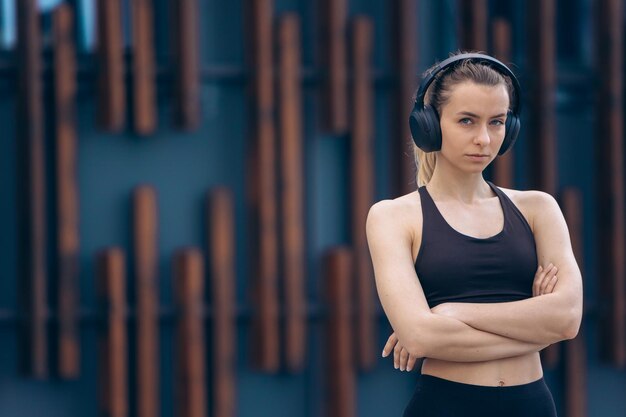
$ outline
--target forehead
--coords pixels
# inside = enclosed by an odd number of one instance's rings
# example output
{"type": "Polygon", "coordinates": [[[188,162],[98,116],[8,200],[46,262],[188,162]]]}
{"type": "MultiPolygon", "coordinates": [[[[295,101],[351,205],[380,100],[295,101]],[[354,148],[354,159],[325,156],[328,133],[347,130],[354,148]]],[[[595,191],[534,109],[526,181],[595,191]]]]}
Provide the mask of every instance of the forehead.
{"type": "Polygon", "coordinates": [[[463,82],[453,87],[450,91],[448,99],[442,110],[455,112],[466,111],[478,114],[487,114],[491,115],[506,112],[509,107],[509,96],[505,85],[501,84],[494,86],[484,85],[471,82],[463,82]]]}

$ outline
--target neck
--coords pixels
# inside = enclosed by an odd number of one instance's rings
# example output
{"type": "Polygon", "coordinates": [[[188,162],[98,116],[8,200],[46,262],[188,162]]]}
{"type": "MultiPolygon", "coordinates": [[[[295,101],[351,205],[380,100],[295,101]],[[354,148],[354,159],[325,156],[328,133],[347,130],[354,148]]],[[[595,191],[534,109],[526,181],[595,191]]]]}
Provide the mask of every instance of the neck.
{"type": "Polygon", "coordinates": [[[463,202],[469,204],[479,199],[491,197],[493,192],[485,181],[481,172],[469,174],[466,172],[462,172],[449,168],[441,161],[437,161],[431,180],[427,184],[429,192],[435,192],[436,196],[458,200],[463,202]]]}

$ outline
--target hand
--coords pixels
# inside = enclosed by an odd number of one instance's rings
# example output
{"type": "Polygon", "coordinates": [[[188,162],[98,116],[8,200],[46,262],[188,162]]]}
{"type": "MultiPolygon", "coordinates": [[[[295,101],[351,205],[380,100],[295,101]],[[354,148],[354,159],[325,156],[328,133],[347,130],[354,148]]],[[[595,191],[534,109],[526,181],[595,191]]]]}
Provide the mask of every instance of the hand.
{"type": "Polygon", "coordinates": [[[388,340],[383,349],[382,356],[387,357],[391,353],[392,349],[394,353],[394,368],[403,371],[411,371],[413,368],[418,358],[412,355],[402,346],[398,343],[399,341],[394,332],[390,336],[388,340]]]}
{"type": "Polygon", "coordinates": [[[537,270],[534,280],[532,288],[533,296],[538,296],[552,293],[555,287],[558,280],[557,274],[558,270],[551,262],[545,269],[540,265],[537,270]]]}

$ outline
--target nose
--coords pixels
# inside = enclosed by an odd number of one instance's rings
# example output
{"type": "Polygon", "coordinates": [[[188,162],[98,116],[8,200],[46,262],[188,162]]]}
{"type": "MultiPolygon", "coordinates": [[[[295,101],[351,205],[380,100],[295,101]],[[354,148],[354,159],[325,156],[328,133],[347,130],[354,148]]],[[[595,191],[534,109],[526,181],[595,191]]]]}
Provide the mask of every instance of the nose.
{"type": "Polygon", "coordinates": [[[474,141],[477,144],[481,146],[485,146],[489,145],[491,139],[490,138],[488,128],[485,124],[481,124],[479,129],[476,133],[476,135],[474,141]]]}

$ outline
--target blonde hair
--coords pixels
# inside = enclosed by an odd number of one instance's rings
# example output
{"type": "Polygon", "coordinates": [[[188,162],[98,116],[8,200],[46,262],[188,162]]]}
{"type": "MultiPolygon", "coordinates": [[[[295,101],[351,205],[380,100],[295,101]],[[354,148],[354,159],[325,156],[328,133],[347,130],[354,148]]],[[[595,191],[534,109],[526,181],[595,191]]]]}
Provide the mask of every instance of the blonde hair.
{"type": "MultiPolygon", "coordinates": [[[[452,93],[453,87],[464,82],[469,81],[483,85],[492,86],[505,85],[509,96],[509,104],[515,101],[515,90],[510,78],[487,64],[473,61],[468,59],[461,62],[440,72],[430,85],[424,98],[424,103],[433,107],[439,116],[443,106],[447,103],[452,93]]],[[[417,169],[416,179],[418,187],[426,185],[432,177],[437,161],[438,151],[427,153],[413,144],[414,156],[417,169]]],[[[438,62],[424,73],[424,77],[431,73],[438,66],[438,62]]],[[[467,52],[458,51],[450,55],[453,56],[467,52]]],[[[417,95],[416,90],[414,101],[417,95]]]]}
{"type": "Polygon", "coordinates": [[[434,171],[437,159],[438,152],[430,152],[428,153],[423,151],[413,143],[415,161],[417,169],[416,178],[417,186],[420,187],[426,185],[430,180],[434,171]]]}

